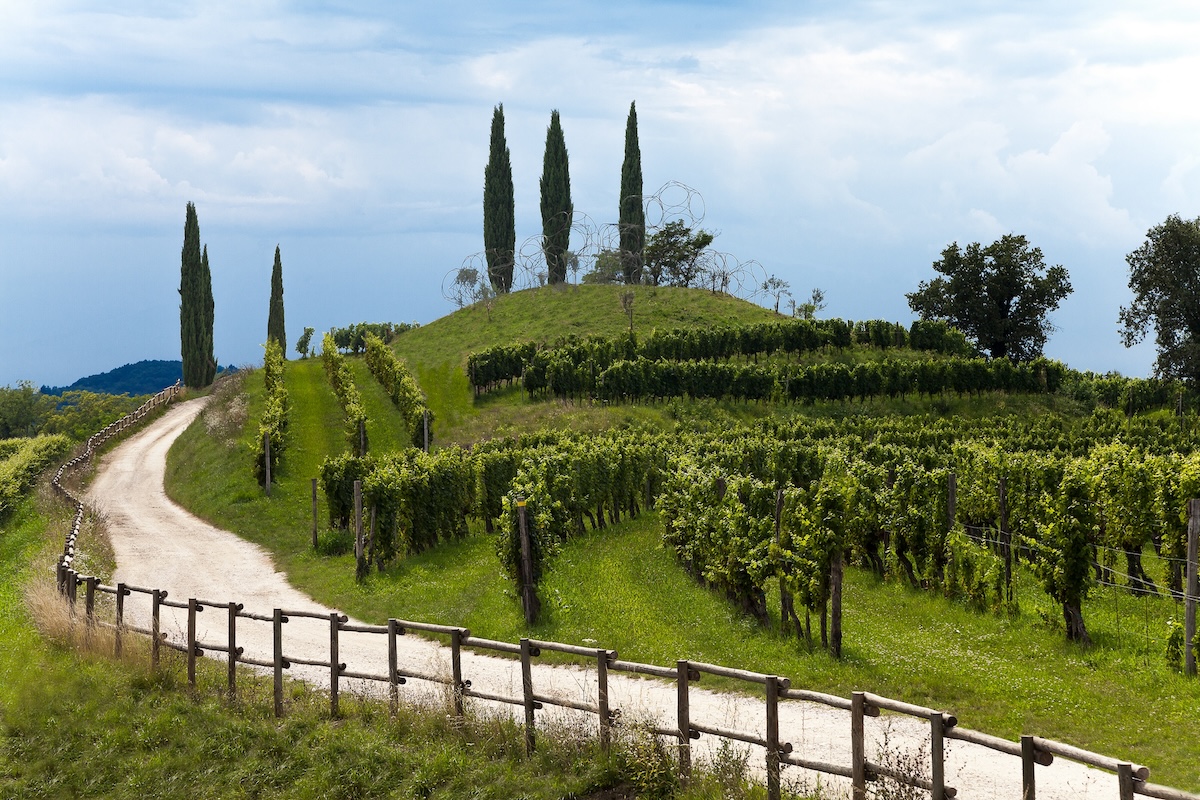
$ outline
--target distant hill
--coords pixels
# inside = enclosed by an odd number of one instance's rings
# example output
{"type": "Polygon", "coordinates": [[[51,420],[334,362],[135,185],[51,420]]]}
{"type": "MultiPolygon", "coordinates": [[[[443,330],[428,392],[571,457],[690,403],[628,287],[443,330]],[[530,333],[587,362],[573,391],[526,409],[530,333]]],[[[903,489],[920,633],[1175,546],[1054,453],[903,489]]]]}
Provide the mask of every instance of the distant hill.
{"type": "MultiPolygon", "coordinates": [[[[69,386],[61,387],[41,387],[41,393],[51,395],[60,395],[66,391],[82,390],[98,393],[140,395],[153,394],[174,383],[182,377],[182,362],[178,360],[144,360],[131,364],[127,364],[107,372],[81,378],[69,386]]],[[[236,369],[230,365],[222,371],[236,369]]]]}

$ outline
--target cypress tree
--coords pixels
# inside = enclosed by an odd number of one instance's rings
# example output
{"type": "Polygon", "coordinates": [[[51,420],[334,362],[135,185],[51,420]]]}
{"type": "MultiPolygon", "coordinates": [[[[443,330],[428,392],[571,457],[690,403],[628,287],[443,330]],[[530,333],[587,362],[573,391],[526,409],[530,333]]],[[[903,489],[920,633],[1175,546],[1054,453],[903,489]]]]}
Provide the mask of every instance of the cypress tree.
{"type": "Polygon", "coordinates": [[[284,359],[286,359],[286,337],[284,317],[282,270],[280,249],[277,244],[271,278],[271,289],[267,327],[267,335],[268,341],[276,341],[279,345],[284,359]]]}
{"type": "Polygon", "coordinates": [[[620,254],[625,283],[630,284],[640,283],[643,263],[643,254],[645,243],[645,213],[642,196],[643,186],[640,149],[638,139],[635,103],[631,102],[625,137],[625,154],[621,174],[620,202],[619,215],[620,254]]]}
{"type": "Polygon", "coordinates": [[[201,284],[203,267],[197,216],[194,204],[189,202],[186,209],[184,239],[181,256],[180,310],[181,336],[181,354],[183,365],[183,379],[186,386],[196,388],[205,387],[205,367],[202,354],[203,348],[204,314],[202,308],[202,293],[201,284]]]}
{"type": "Polygon", "coordinates": [[[496,293],[506,293],[511,290],[515,257],[515,220],[514,193],[510,153],[505,140],[503,104],[494,107],[491,129],[489,160],[485,169],[483,205],[484,246],[489,278],[496,293]]]}
{"type": "Polygon", "coordinates": [[[212,291],[211,273],[207,253],[207,246],[205,245],[202,252],[200,276],[200,304],[202,315],[201,348],[200,355],[203,372],[203,386],[211,385],[215,378],[217,364],[214,358],[214,301],[212,291]]]}
{"type": "Polygon", "coordinates": [[[565,282],[567,266],[566,255],[568,250],[573,213],[570,191],[568,156],[558,110],[553,110],[547,134],[542,176],[540,181],[541,195],[541,212],[543,227],[543,251],[547,266],[549,283],[553,284],[565,282]]]}

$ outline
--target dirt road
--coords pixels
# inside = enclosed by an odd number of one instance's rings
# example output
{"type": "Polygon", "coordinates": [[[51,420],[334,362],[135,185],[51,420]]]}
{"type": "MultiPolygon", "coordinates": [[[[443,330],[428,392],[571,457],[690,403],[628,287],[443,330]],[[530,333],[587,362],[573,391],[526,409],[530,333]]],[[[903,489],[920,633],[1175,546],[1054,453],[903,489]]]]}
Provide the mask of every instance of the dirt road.
{"type": "MultiPolygon", "coordinates": [[[[240,601],[248,611],[269,616],[275,608],[323,613],[331,612],[292,587],[264,550],[189,514],[166,497],[163,488],[166,454],[175,439],[203,409],[205,398],[180,404],[104,457],[87,495],[87,503],[105,515],[117,562],[116,580],[139,586],[166,589],[172,600],[240,601]]],[[[780,739],[792,743],[794,753],[808,759],[844,765],[850,763],[850,719],[848,713],[811,703],[784,701],[780,707],[780,739]]],[[[1018,798],[1021,793],[1021,763],[1017,758],[964,742],[947,742],[946,781],[957,788],[959,798],[1018,798]]],[[[610,673],[610,702],[626,722],[645,719],[664,729],[675,727],[676,689],[673,684],[610,673]]],[[[760,698],[691,689],[691,718],[698,723],[765,735],[764,703],[760,698]]],[[[1116,777],[1060,759],[1037,771],[1039,798],[1116,798],[1116,777]]],[[[463,673],[475,690],[520,697],[520,664],[512,659],[464,654],[463,673]]],[[[929,726],[912,718],[887,716],[868,720],[868,759],[878,761],[877,749],[886,728],[891,749],[928,754],[929,726]]],[[[536,665],[533,680],[537,693],[596,703],[594,669],[536,665]]],[[[340,658],[351,672],[387,673],[386,636],[344,633],[339,644],[340,658]]],[[[329,622],[298,619],[286,626],[286,655],[313,660],[329,660],[329,622]]],[[[407,636],[400,639],[399,669],[449,674],[449,650],[429,641],[407,636]]],[[[270,625],[240,621],[237,637],[247,656],[269,660],[273,649],[270,625]]],[[[846,781],[786,767],[785,782],[820,784],[833,796],[849,796],[846,781]]],[[[225,613],[215,608],[216,613],[200,615],[199,641],[226,642],[225,613]]],[[[126,602],[134,624],[148,626],[149,601],[137,594],[126,602]]],[[[288,674],[328,686],[328,669],[295,667],[288,674]]],[[[180,612],[164,617],[163,630],[182,641],[187,618],[180,612]]],[[[692,744],[698,759],[712,753],[719,740],[705,735],[692,744]]],[[[400,689],[403,696],[434,690],[414,680],[400,689]]],[[[749,762],[761,769],[764,750],[754,747],[749,762]]],[[[971,709],[953,709],[969,724],[971,709]]],[[[581,718],[594,728],[594,715],[581,718]]],[[[551,711],[537,714],[544,721],[551,711]]]]}

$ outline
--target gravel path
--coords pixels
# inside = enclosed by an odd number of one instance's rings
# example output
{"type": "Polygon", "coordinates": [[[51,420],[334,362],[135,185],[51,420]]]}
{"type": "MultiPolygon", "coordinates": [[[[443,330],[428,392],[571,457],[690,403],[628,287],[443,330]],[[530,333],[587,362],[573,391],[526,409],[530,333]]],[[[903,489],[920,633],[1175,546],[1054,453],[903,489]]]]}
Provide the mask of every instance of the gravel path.
{"type": "MultiPolygon", "coordinates": [[[[199,598],[217,602],[240,601],[247,611],[270,616],[274,608],[327,614],[331,612],[292,587],[265,550],[193,516],[166,498],[163,487],[166,454],[173,441],[203,409],[205,397],[173,406],[164,416],[108,454],[101,462],[86,501],[105,516],[117,563],[116,582],[167,590],[174,601],[199,598]]],[[[780,739],[792,743],[796,756],[837,764],[850,764],[850,714],[816,704],[788,700],[780,704],[780,739]]],[[[946,776],[961,798],[1019,798],[1020,794],[1020,759],[956,740],[947,744],[946,776]]],[[[610,707],[621,710],[623,722],[650,721],[662,728],[674,728],[676,701],[675,684],[610,673],[610,707]]],[[[693,722],[765,735],[764,705],[761,698],[693,688],[689,696],[693,722]]],[[[1039,798],[1116,798],[1116,777],[1059,759],[1049,768],[1038,767],[1039,798]]],[[[520,663],[512,659],[463,653],[463,674],[475,690],[520,697],[520,663]]],[[[928,752],[928,725],[909,717],[889,716],[867,720],[869,760],[877,760],[877,748],[885,733],[892,749],[909,753],[928,752]]],[[[535,665],[533,681],[537,693],[595,703],[594,669],[535,665]]],[[[340,658],[352,672],[387,674],[386,636],[342,633],[339,644],[340,658]]],[[[329,622],[297,619],[285,626],[285,654],[313,660],[329,659],[329,622]]],[[[449,649],[408,635],[400,639],[399,669],[449,674],[449,649]]],[[[269,624],[240,620],[237,637],[247,656],[270,660],[273,634],[269,624]]],[[[786,766],[784,782],[819,784],[832,796],[849,796],[846,781],[786,766]]],[[[217,643],[226,642],[225,614],[218,608],[215,614],[199,614],[199,641],[217,643]]],[[[148,626],[149,600],[136,594],[126,602],[133,624],[148,626]]],[[[163,629],[181,641],[186,627],[185,613],[164,614],[163,629]]],[[[328,669],[295,667],[288,674],[328,686],[328,669]]],[[[697,759],[711,754],[719,741],[705,735],[692,744],[697,759]]],[[[422,681],[411,681],[400,689],[402,698],[432,692],[422,681]]],[[[750,765],[762,771],[763,750],[751,747],[750,765]]],[[[575,713],[546,710],[538,713],[539,722],[556,713],[566,718],[575,713]]],[[[572,718],[594,729],[595,716],[583,715],[572,718]]],[[[953,709],[969,725],[971,709],[953,709]]]]}

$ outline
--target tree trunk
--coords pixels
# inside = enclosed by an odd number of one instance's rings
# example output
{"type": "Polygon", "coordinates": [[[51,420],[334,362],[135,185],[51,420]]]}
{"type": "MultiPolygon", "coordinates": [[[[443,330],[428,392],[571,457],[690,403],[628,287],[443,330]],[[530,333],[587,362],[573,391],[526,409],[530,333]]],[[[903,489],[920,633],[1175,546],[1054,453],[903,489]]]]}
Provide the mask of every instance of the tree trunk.
{"type": "Polygon", "coordinates": [[[1136,596],[1143,594],[1158,594],[1157,586],[1154,582],[1145,572],[1142,562],[1142,555],[1140,551],[1126,548],[1124,551],[1127,563],[1127,572],[1130,578],[1130,592],[1136,596]]]}
{"type": "Polygon", "coordinates": [[[1079,604],[1064,603],[1062,605],[1068,640],[1089,646],[1092,642],[1086,628],[1079,604]]]}

